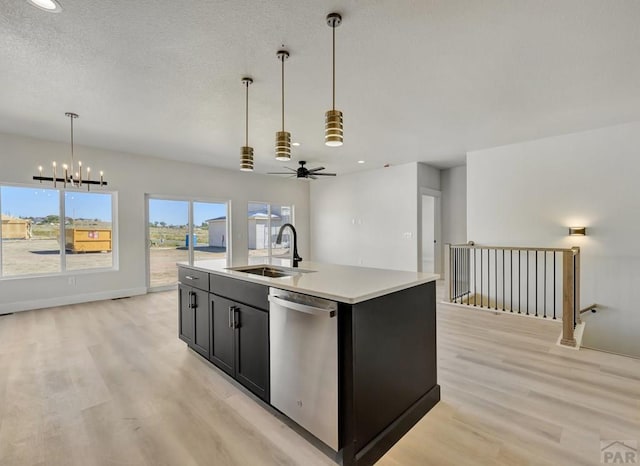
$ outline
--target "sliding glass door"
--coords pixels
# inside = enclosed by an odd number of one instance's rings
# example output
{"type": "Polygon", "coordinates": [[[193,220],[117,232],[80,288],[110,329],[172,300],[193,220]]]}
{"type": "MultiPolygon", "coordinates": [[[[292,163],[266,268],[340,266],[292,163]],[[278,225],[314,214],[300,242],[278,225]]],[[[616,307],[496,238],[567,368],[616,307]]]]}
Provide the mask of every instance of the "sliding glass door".
{"type": "Polygon", "coordinates": [[[260,202],[250,202],[248,206],[248,233],[247,237],[248,255],[248,264],[259,264],[290,265],[290,250],[292,239],[290,228],[285,230],[280,243],[276,243],[277,237],[280,227],[286,223],[293,223],[292,206],[278,205],[260,202]]]}
{"type": "Polygon", "coordinates": [[[149,287],[154,288],[176,284],[178,280],[176,262],[183,261],[189,261],[189,254],[187,241],[189,218],[189,202],[161,199],[148,199],[148,241],[149,287]]]}
{"type": "Polygon", "coordinates": [[[228,241],[227,202],[209,202],[148,197],[148,288],[155,289],[173,286],[178,282],[177,261],[191,264],[195,261],[216,260],[226,265],[227,261],[228,241]]]}
{"type": "Polygon", "coordinates": [[[193,223],[192,228],[194,241],[193,242],[193,261],[210,260],[214,260],[226,264],[228,239],[227,203],[217,203],[193,202],[193,223]]]}

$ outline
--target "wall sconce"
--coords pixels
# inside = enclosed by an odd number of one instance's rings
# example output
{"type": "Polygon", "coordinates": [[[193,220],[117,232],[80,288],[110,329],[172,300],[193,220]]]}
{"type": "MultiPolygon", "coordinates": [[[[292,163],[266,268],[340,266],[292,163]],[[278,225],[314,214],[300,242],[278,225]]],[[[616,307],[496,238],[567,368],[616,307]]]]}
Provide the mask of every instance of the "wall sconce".
{"type": "Polygon", "coordinates": [[[585,236],[586,234],[586,227],[569,227],[569,236],[585,236]]]}

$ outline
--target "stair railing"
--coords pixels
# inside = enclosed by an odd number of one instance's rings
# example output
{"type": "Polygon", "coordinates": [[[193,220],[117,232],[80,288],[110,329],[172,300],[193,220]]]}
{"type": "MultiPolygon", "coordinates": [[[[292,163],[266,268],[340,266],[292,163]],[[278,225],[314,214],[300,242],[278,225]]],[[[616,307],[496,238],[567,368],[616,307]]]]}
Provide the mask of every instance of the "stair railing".
{"type": "Polygon", "coordinates": [[[580,321],[580,248],[568,248],[507,247],[469,244],[445,245],[445,301],[490,310],[521,314],[546,319],[561,320],[563,324],[562,345],[576,346],[574,331],[576,326],[580,321]]]}

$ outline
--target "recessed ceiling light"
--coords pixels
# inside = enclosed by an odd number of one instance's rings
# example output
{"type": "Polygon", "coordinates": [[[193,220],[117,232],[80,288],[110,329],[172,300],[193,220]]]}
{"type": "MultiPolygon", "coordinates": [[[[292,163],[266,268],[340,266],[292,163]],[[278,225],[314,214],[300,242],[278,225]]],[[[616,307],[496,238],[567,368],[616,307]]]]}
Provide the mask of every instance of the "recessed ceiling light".
{"type": "Polygon", "coordinates": [[[360,164],[364,164],[366,162],[364,160],[360,160],[356,163],[360,164]]]}
{"type": "Polygon", "coordinates": [[[301,145],[299,142],[293,142],[292,145],[293,146],[297,147],[301,145]]]}
{"type": "Polygon", "coordinates": [[[27,0],[30,4],[42,10],[49,12],[56,13],[62,11],[62,8],[60,4],[57,0],[27,0]]]}

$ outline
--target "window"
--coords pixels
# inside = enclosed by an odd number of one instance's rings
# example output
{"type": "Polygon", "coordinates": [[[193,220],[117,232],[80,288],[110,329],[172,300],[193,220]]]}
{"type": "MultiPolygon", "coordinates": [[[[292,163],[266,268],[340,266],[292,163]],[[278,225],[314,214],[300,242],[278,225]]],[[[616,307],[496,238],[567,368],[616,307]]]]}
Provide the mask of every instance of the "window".
{"type": "Polygon", "coordinates": [[[112,227],[112,199],[110,194],[82,192],[67,192],[65,194],[65,236],[66,270],[76,270],[96,268],[109,268],[113,266],[112,252],[113,248],[112,227]]]}
{"type": "Polygon", "coordinates": [[[290,229],[284,230],[281,244],[276,244],[276,239],[281,226],[287,223],[293,224],[293,206],[276,205],[256,202],[248,204],[248,234],[249,264],[267,263],[277,265],[290,265],[290,249],[292,238],[290,229]]]}
{"type": "Polygon", "coordinates": [[[0,276],[5,277],[54,274],[63,272],[113,267],[113,217],[114,195],[110,193],[90,193],[53,189],[10,186],[0,186],[0,204],[2,221],[0,228],[0,276]]]}
{"type": "Polygon", "coordinates": [[[176,285],[178,281],[177,262],[186,262],[192,264],[194,260],[217,260],[227,265],[227,250],[229,241],[226,202],[208,202],[154,198],[148,197],[148,208],[148,285],[151,289],[176,285]]]}

